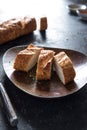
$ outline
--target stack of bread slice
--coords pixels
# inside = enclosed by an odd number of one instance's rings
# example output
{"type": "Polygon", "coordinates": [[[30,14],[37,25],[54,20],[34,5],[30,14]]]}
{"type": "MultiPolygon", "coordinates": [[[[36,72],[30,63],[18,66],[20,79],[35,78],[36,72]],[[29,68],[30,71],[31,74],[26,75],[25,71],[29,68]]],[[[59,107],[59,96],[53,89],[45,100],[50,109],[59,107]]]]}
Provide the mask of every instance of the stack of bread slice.
{"type": "Polygon", "coordinates": [[[47,50],[41,47],[36,47],[35,45],[31,44],[27,47],[27,48],[19,52],[16,56],[14,63],[14,69],[27,72],[32,68],[34,67],[37,62],[36,75],[36,80],[49,80],[51,79],[52,71],[52,66],[56,67],[55,68],[55,70],[59,78],[64,85],[68,83],[73,80],[74,80],[76,74],[73,64],[71,60],[65,52],[59,52],[59,53],[55,55],[55,54],[54,50],[47,50]]]}

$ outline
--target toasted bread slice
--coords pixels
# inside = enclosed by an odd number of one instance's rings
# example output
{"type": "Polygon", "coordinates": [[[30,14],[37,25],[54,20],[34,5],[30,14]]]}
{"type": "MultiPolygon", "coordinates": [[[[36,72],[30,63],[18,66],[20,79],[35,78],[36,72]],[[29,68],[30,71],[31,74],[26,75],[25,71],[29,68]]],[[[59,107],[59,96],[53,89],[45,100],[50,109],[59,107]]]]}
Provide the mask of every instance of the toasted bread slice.
{"type": "Polygon", "coordinates": [[[50,50],[42,50],[39,56],[37,66],[36,75],[36,79],[39,80],[47,80],[51,78],[51,72],[52,66],[52,62],[54,54],[54,51],[50,50]]]}
{"type": "Polygon", "coordinates": [[[54,64],[56,72],[60,79],[64,85],[68,83],[74,79],[76,74],[73,64],[71,60],[67,55],[65,52],[62,52],[58,53],[58,54],[54,56],[54,64]]]}

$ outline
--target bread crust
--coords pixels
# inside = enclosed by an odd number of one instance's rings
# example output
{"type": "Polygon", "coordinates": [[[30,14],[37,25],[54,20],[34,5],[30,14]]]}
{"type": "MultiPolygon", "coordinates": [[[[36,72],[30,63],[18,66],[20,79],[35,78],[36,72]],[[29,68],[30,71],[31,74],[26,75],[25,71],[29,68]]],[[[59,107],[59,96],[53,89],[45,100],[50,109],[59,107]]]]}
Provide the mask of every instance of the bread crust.
{"type": "Polygon", "coordinates": [[[13,40],[19,37],[27,34],[34,31],[34,29],[35,31],[37,26],[36,23],[36,19],[34,18],[24,17],[22,18],[17,18],[11,19],[6,21],[1,24],[0,25],[0,44],[2,44],[9,41],[13,40]]]}
{"type": "Polygon", "coordinates": [[[39,29],[40,31],[45,30],[46,30],[48,26],[47,21],[47,17],[41,17],[40,20],[40,24],[39,22],[40,26],[39,29]]]}
{"type": "Polygon", "coordinates": [[[32,61],[30,60],[34,57],[35,53],[31,51],[29,51],[27,49],[20,51],[16,56],[14,63],[14,67],[13,65],[14,69],[22,71],[27,71],[25,72],[29,71],[28,64],[32,61]]]}
{"type": "Polygon", "coordinates": [[[44,48],[37,47],[32,44],[30,44],[27,48],[21,51],[17,54],[14,62],[14,67],[13,65],[14,69],[22,71],[24,71],[28,72],[36,63],[38,59],[38,57],[40,53],[40,51],[44,48]]]}
{"type": "Polygon", "coordinates": [[[44,49],[43,47],[38,47],[31,43],[31,44],[28,45],[27,49],[30,50],[31,50],[36,53],[40,53],[41,50],[45,50],[44,49]]]}
{"type": "Polygon", "coordinates": [[[63,84],[67,84],[68,83],[74,79],[76,74],[73,64],[71,60],[67,55],[65,52],[62,52],[58,53],[58,54],[54,56],[54,63],[56,71],[60,79],[63,83],[63,84]],[[62,77],[64,77],[64,79],[61,78],[61,75],[59,72],[60,71],[61,71],[63,76],[62,77]]]}
{"type": "Polygon", "coordinates": [[[39,80],[47,80],[51,78],[51,72],[52,66],[52,62],[54,54],[54,51],[50,50],[42,50],[39,56],[37,66],[36,75],[36,79],[39,80]]]}

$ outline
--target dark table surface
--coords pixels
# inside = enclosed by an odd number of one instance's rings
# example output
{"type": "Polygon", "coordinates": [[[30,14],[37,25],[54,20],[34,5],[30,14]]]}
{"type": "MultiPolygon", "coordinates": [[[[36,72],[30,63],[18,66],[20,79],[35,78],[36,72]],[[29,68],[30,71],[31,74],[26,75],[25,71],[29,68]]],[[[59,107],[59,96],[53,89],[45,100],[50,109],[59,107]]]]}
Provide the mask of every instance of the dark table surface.
{"type": "MultiPolygon", "coordinates": [[[[18,3],[14,4],[19,6],[20,6],[21,10],[26,12],[30,10],[29,14],[33,12],[34,12],[33,15],[37,17],[37,14],[40,15],[43,13],[47,15],[48,21],[48,29],[44,32],[42,33],[37,30],[33,33],[30,34],[26,36],[21,37],[2,45],[0,45],[0,80],[4,85],[11,100],[16,112],[18,116],[19,121],[17,127],[12,128],[9,124],[7,119],[4,113],[3,112],[2,108],[0,108],[0,130],[87,130],[87,85],[86,85],[81,89],[77,92],[71,95],[66,96],[66,97],[50,99],[43,99],[29,95],[23,92],[14,86],[9,80],[6,76],[3,69],[2,61],[3,55],[7,49],[17,45],[27,45],[32,42],[33,43],[35,42],[36,45],[40,45],[43,46],[60,48],[71,49],[82,52],[86,55],[87,55],[87,22],[83,21],[77,16],[69,13],[68,9],[66,7],[68,4],[73,3],[86,3],[86,0],[61,0],[49,1],[45,0],[41,2],[40,0],[37,0],[37,2],[32,1],[32,4],[26,5],[28,4],[26,3],[23,7],[23,4],[21,9],[21,4],[18,3]],[[28,8],[29,5],[30,8],[28,8]]],[[[2,12],[0,20],[2,20],[1,21],[10,16],[12,17],[13,12],[8,11],[7,13],[3,11],[2,12]],[[12,15],[8,15],[6,14],[11,14],[12,15]]],[[[19,15],[15,12],[14,16],[19,15]]],[[[10,11],[10,6],[9,9],[10,11]]],[[[15,10],[16,12],[16,7],[15,10]]]]}

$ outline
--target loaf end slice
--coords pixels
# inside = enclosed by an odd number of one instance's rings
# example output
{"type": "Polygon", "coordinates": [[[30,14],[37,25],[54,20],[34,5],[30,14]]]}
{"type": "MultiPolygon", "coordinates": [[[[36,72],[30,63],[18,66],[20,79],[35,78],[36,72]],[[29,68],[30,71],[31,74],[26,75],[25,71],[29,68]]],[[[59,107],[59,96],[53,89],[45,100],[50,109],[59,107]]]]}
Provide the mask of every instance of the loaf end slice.
{"type": "Polygon", "coordinates": [[[55,55],[53,60],[54,62],[54,66],[57,74],[59,78],[64,85],[68,83],[73,80],[74,80],[76,74],[73,64],[71,60],[65,52],[61,52],[55,55]]]}

